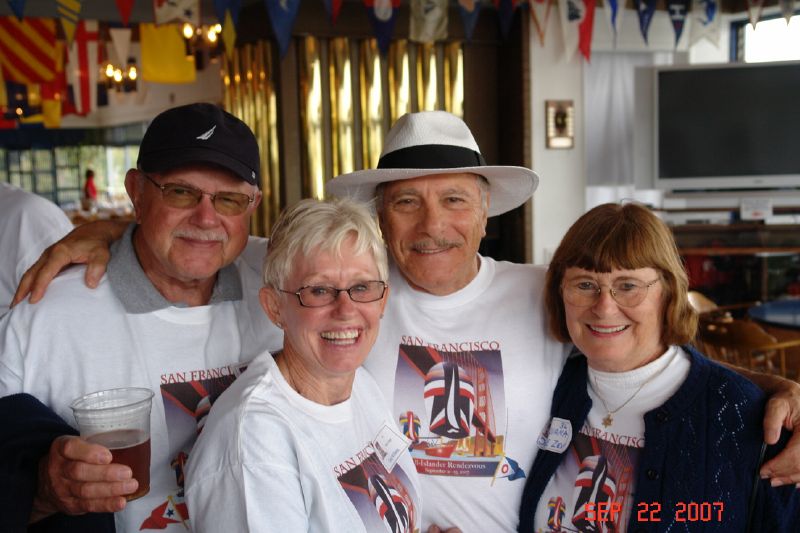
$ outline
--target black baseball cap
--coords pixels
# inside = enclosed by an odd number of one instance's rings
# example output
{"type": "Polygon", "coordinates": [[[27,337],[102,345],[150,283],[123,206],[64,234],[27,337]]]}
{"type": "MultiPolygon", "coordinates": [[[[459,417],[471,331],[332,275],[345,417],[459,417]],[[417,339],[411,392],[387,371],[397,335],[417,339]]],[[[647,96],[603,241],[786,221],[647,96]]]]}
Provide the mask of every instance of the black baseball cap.
{"type": "Polygon", "coordinates": [[[168,109],[154,118],[147,129],[141,143],[137,162],[138,168],[146,172],[161,172],[196,163],[209,163],[223,167],[248,183],[258,186],[260,164],[258,143],[253,133],[247,125],[239,119],[218,106],[207,103],[196,103],[168,109]]]}

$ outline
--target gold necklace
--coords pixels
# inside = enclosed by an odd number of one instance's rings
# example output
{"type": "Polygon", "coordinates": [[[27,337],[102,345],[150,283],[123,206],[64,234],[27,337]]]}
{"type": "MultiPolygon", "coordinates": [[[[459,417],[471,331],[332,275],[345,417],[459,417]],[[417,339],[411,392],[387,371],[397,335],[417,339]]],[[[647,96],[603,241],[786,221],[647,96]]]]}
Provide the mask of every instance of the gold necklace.
{"type": "Polygon", "coordinates": [[[612,415],[616,414],[635,398],[642,389],[657,376],[661,374],[666,368],[667,365],[659,371],[657,371],[640,385],[633,394],[618,407],[614,410],[609,409],[605,400],[600,393],[596,378],[596,374],[592,376],[594,381],[594,392],[601,401],[606,411],[606,415],[602,420],[603,426],[607,428],[613,424],[614,420],[612,415]]]}

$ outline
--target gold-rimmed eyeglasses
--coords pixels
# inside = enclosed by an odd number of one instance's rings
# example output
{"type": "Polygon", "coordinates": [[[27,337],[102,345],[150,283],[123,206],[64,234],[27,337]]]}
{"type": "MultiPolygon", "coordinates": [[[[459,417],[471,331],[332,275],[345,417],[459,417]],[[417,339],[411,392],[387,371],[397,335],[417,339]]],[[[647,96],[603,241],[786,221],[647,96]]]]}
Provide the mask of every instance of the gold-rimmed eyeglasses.
{"type": "Polygon", "coordinates": [[[255,200],[255,195],[251,196],[244,193],[225,191],[210,193],[188,185],[176,183],[170,183],[160,184],[147,174],[143,172],[141,174],[151,183],[161,190],[163,200],[168,206],[181,209],[188,209],[197,206],[204,195],[209,196],[217,213],[227,216],[242,215],[255,200]]]}
{"type": "Polygon", "coordinates": [[[316,285],[312,285],[304,286],[295,291],[290,291],[282,289],[277,289],[281,292],[289,294],[294,294],[298,299],[301,306],[306,307],[320,307],[333,304],[341,292],[346,292],[351,300],[358,303],[367,303],[379,300],[383,297],[387,286],[385,282],[377,280],[371,280],[358,283],[351,286],[352,287],[342,289],[330,286],[316,285]]]}
{"type": "Polygon", "coordinates": [[[624,307],[635,307],[643,302],[650,287],[661,280],[658,278],[649,282],[625,279],[615,281],[609,286],[601,285],[595,281],[583,279],[565,283],[561,287],[562,294],[566,302],[577,307],[590,307],[598,301],[603,287],[607,287],[612,297],[616,303],[624,307]]]}

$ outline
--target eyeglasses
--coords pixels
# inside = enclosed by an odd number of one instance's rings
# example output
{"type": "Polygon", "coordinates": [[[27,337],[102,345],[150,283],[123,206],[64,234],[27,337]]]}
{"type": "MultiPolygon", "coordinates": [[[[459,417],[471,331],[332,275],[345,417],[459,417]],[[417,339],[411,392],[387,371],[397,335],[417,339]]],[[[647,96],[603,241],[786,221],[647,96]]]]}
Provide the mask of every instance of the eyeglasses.
{"type": "Polygon", "coordinates": [[[204,195],[208,195],[211,199],[215,209],[219,214],[229,216],[239,215],[245,212],[249,206],[255,201],[255,195],[251,196],[243,193],[223,191],[212,194],[184,184],[172,183],[160,184],[142,171],[143,176],[151,183],[161,190],[162,198],[167,205],[174,208],[187,209],[197,206],[204,195]]]}
{"type": "MultiPolygon", "coordinates": [[[[660,281],[660,278],[647,283],[634,280],[617,280],[608,289],[613,299],[620,305],[624,307],[635,307],[643,302],[647,294],[649,287],[660,281]]],[[[562,294],[566,302],[577,307],[590,307],[598,301],[603,287],[594,281],[586,280],[582,280],[562,285],[562,294]]]]}
{"type": "Polygon", "coordinates": [[[278,289],[281,292],[297,296],[301,306],[306,307],[320,307],[333,304],[341,292],[346,292],[353,302],[362,303],[367,303],[379,300],[383,297],[387,286],[385,282],[381,281],[366,281],[354,285],[345,289],[341,289],[329,286],[311,285],[302,287],[296,291],[290,291],[278,289]]]}

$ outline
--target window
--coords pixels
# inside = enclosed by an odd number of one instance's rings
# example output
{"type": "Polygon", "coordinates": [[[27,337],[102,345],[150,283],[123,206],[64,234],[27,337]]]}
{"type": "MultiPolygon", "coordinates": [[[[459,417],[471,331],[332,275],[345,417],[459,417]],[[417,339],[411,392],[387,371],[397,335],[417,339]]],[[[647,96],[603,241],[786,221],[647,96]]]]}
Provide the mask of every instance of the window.
{"type": "Polygon", "coordinates": [[[769,18],[763,18],[754,29],[748,21],[739,21],[733,24],[734,34],[736,40],[734,46],[736,61],[750,63],[763,62],[800,60],[800,15],[792,16],[788,24],[781,15],[775,15],[769,18]]]}

